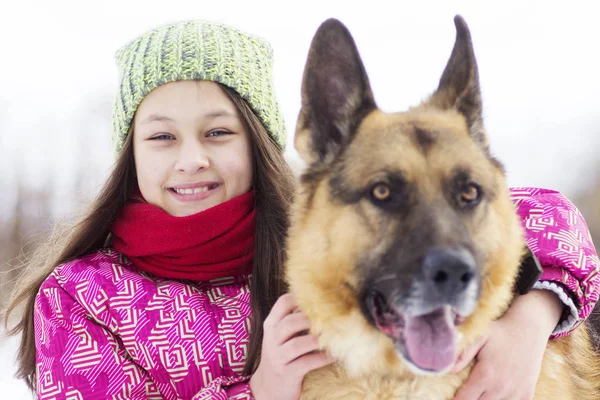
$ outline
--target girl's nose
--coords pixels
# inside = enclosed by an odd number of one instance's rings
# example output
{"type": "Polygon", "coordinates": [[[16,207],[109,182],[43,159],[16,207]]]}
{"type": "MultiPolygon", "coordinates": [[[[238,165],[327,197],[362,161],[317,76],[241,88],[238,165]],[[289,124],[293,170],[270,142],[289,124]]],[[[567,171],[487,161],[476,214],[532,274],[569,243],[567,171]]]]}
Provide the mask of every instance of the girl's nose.
{"type": "Polygon", "coordinates": [[[178,157],[175,167],[178,172],[189,174],[193,174],[199,171],[208,168],[210,164],[208,155],[203,147],[200,143],[196,143],[192,144],[189,142],[181,146],[179,150],[178,157]]]}

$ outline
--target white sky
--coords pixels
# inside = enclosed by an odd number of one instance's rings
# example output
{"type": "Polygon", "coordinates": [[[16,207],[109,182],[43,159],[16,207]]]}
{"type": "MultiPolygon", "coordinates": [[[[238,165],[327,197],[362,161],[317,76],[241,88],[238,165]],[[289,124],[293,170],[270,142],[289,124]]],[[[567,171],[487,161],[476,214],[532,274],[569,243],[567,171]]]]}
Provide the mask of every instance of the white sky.
{"type": "MultiPolygon", "coordinates": [[[[369,74],[377,102],[384,111],[400,111],[418,102],[434,90],[450,53],[454,39],[453,16],[458,13],[464,16],[471,29],[479,65],[486,123],[494,152],[507,166],[510,184],[556,188],[571,196],[584,188],[597,175],[600,144],[600,66],[598,8],[593,1],[581,2],[507,0],[503,1],[312,1],[204,1],[166,0],[45,1],[7,0],[0,4],[0,167],[5,173],[0,175],[0,187],[16,183],[15,171],[20,169],[30,185],[50,184],[58,190],[56,203],[61,207],[68,205],[77,158],[83,158],[85,167],[102,173],[85,187],[96,188],[111,162],[108,119],[117,83],[117,73],[113,55],[117,48],[147,30],[159,25],[182,19],[205,19],[224,22],[268,39],[274,47],[276,89],[288,128],[290,159],[295,157],[291,140],[300,101],[300,82],[310,41],[320,22],[335,16],[347,25],[355,38],[369,74]],[[92,154],[81,154],[81,143],[92,144],[92,154]],[[105,101],[105,107],[90,111],[94,101],[105,101]]],[[[0,202],[10,205],[10,191],[1,191],[0,202]]]]}

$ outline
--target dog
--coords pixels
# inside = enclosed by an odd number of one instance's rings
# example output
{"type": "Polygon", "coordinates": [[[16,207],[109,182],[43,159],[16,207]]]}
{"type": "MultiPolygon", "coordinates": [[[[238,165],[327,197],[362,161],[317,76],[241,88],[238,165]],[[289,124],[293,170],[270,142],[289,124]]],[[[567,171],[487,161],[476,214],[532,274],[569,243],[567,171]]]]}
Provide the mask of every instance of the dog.
{"type": "MultiPolygon", "coordinates": [[[[456,42],[436,90],[429,98],[405,112],[385,113],[377,108],[360,55],[348,29],[334,18],[321,24],[311,44],[302,82],[302,102],[293,143],[307,166],[300,176],[299,188],[292,207],[287,246],[286,281],[299,307],[311,321],[311,332],[319,337],[320,346],[338,360],[334,364],[309,373],[304,379],[302,399],[451,399],[469,374],[471,366],[457,374],[449,373],[458,355],[509,308],[520,266],[526,250],[521,227],[509,194],[502,164],[492,156],[482,118],[482,105],[476,60],[468,27],[460,16],[455,16],[456,42]]],[[[600,399],[600,360],[594,352],[585,325],[567,337],[549,342],[534,399],[570,399],[587,400],[600,399]]]]}

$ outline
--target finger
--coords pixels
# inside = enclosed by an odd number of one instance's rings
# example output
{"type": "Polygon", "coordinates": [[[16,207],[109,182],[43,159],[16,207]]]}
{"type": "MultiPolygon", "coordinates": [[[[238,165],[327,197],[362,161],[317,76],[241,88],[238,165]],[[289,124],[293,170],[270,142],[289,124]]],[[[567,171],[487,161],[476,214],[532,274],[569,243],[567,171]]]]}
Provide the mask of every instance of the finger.
{"type": "Polygon", "coordinates": [[[477,363],[471,372],[467,380],[463,384],[458,391],[453,400],[478,400],[484,393],[486,389],[487,381],[487,372],[481,366],[481,364],[477,363]]]}
{"type": "Polygon", "coordinates": [[[495,387],[491,387],[487,389],[483,394],[479,400],[499,400],[497,399],[506,400],[533,400],[535,393],[533,392],[522,391],[521,389],[499,385],[495,387]]]}
{"type": "Polygon", "coordinates": [[[467,346],[460,355],[454,366],[450,372],[453,373],[457,373],[464,369],[468,365],[469,365],[482,348],[487,342],[487,337],[483,336],[477,338],[475,342],[467,346]]]}
{"type": "Polygon", "coordinates": [[[494,400],[503,399],[501,400],[508,399],[515,399],[515,397],[508,397],[495,391],[491,390],[483,393],[481,397],[477,400],[494,400]]]}
{"type": "Polygon", "coordinates": [[[316,353],[308,354],[301,357],[295,360],[289,364],[290,369],[290,373],[300,377],[304,377],[307,373],[313,370],[321,368],[330,364],[336,361],[335,359],[324,352],[318,352],[316,353]]]}
{"type": "Polygon", "coordinates": [[[283,360],[283,364],[287,364],[300,357],[308,353],[318,350],[319,346],[317,337],[313,335],[303,335],[291,339],[285,343],[281,347],[281,355],[283,360]]]}
{"type": "Polygon", "coordinates": [[[310,322],[306,315],[300,312],[295,312],[284,317],[278,325],[278,331],[277,336],[278,344],[282,345],[283,344],[299,333],[306,331],[310,328],[310,322]]]}
{"type": "Polygon", "coordinates": [[[279,297],[264,322],[265,326],[265,332],[267,327],[272,328],[278,323],[287,315],[293,312],[296,307],[296,303],[294,298],[291,294],[287,293],[279,297]]]}

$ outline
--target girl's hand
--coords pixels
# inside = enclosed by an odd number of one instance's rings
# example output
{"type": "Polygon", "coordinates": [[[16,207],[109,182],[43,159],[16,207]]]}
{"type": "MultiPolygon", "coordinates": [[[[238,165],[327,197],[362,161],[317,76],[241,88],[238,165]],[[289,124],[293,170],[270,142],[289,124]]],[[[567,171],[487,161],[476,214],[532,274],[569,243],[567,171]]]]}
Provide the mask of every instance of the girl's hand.
{"type": "Polygon", "coordinates": [[[278,299],[264,322],[264,333],[261,358],[258,368],[250,380],[250,387],[256,399],[296,400],[300,398],[302,383],[305,375],[312,370],[326,366],[334,361],[331,357],[322,352],[318,352],[318,341],[316,335],[297,335],[310,329],[310,322],[304,314],[296,310],[296,303],[291,294],[285,294],[278,299]]]}
{"type": "Polygon", "coordinates": [[[475,358],[476,362],[467,380],[456,394],[454,400],[494,400],[499,399],[532,400],[541,369],[542,361],[549,337],[559,320],[563,309],[562,303],[554,293],[543,290],[534,290],[525,295],[517,297],[505,315],[498,320],[492,323],[490,330],[475,343],[465,349],[459,358],[452,372],[459,372],[475,358]]]}

